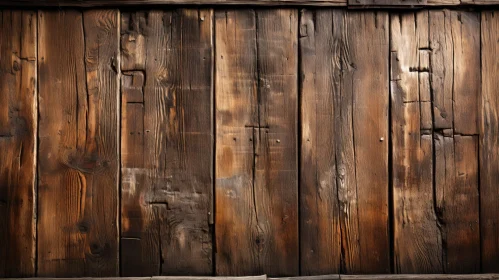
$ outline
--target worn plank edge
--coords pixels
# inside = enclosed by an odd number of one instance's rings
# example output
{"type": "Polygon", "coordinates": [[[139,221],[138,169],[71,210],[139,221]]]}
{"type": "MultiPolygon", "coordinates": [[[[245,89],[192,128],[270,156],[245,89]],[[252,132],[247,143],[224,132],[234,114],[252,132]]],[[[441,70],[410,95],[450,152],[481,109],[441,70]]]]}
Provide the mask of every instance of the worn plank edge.
{"type": "Polygon", "coordinates": [[[408,4],[401,1],[393,1],[389,3],[378,4],[373,1],[373,4],[359,3],[349,3],[345,0],[105,0],[101,1],[95,0],[42,0],[38,1],[20,0],[0,0],[0,5],[4,7],[81,7],[85,8],[96,7],[112,7],[142,5],[193,5],[197,6],[202,5],[229,5],[238,6],[242,5],[265,6],[297,6],[346,7],[354,9],[419,9],[427,7],[450,7],[454,6],[461,7],[467,7],[480,6],[484,8],[488,7],[499,6],[499,0],[480,0],[471,2],[470,0],[463,0],[449,3],[448,1],[434,0],[430,0],[415,4],[408,4]]]}
{"type": "Polygon", "coordinates": [[[426,280],[432,279],[439,280],[461,280],[484,279],[495,279],[499,280],[499,274],[401,274],[357,275],[352,275],[333,274],[329,275],[309,276],[285,277],[269,277],[268,279],[266,275],[255,276],[227,277],[220,276],[216,277],[205,276],[207,277],[183,276],[165,276],[143,277],[97,277],[93,278],[89,277],[69,278],[3,278],[3,280],[35,279],[44,280],[63,280],[96,279],[112,280],[116,279],[129,280],[267,280],[321,280],[346,279],[355,280],[370,279],[379,280],[384,279],[391,280],[404,279],[419,280],[417,279],[426,280]]]}

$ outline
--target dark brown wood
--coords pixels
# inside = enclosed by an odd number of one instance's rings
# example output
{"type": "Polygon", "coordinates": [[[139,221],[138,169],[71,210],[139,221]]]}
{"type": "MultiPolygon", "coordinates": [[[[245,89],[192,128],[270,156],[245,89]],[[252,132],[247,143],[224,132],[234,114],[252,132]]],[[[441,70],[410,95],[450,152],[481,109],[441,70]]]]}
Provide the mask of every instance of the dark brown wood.
{"type": "MultiPolygon", "coordinates": [[[[340,272],[342,241],[340,229],[340,212],[344,222],[345,216],[343,210],[349,211],[350,199],[345,197],[346,193],[338,190],[338,178],[342,186],[348,186],[344,180],[351,182],[354,177],[353,150],[352,139],[342,133],[346,128],[351,133],[351,122],[342,126],[341,120],[352,118],[342,118],[341,112],[348,112],[349,106],[341,108],[339,103],[341,96],[340,72],[343,68],[345,44],[344,39],[344,24],[345,10],[303,10],[300,19],[300,70],[301,85],[300,89],[301,99],[301,157],[300,206],[301,274],[312,275],[340,272]],[[350,165],[336,166],[336,160],[346,160],[350,165]],[[341,205],[338,199],[340,192],[343,199],[341,205]],[[338,177],[338,172],[343,173],[343,177],[338,177]],[[350,141],[344,142],[344,137],[350,141]],[[342,145],[342,150],[337,150],[342,145]]],[[[344,238],[348,245],[350,237],[344,238]]]]}
{"type": "Polygon", "coordinates": [[[429,46],[428,33],[428,10],[415,13],[391,14],[391,80],[392,155],[394,235],[394,268],[396,273],[434,273],[443,272],[442,254],[442,238],[434,207],[433,190],[433,149],[431,128],[431,111],[422,109],[431,103],[428,87],[424,86],[428,81],[428,74],[429,70],[426,60],[429,46]],[[430,120],[429,128],[426,120],[430,120]]]}
{"type": "Polygon", "coordinates": [[[480,171],[480,223],[482,272],[499,272],[499,212],[498,205],[499,189],[497,185],[499,181],[499,97],[497,93],[499,89],[499,80],[497,77],[499,70],[496,57],[499,55],[499,13],[496,11],[484,11],[481,15],[481,73],[482,77],[480,109],[480,124],[479,149],[480,157],[479,161],[480,171]]]}
{"type": "Polygon", "coordinates": [[[212,220],[213,156],[213,111],[212,64],[213,60],[212,33],[213,11],[209,9],[182,9],[169,11],[153,11],[122,14],[122,70],[124,75],[122,81],[122,230],[122,276],[155,275],[212,275],[212,235],[210,224],[212,220]]]}
{"type": "Polygon", "coordinates": [[[297,275],[299,268],[298,244],[297,121],[297,88],[298,10],[280,9],[276,10],[253,10],[219,11],[216,15],[216,132],[217,136],[216,155],[216,275],[247,275],[265,273],[278,276],[297,275]]]}
{"type": "Polygon", "coordinates": [[[33,11],[22,11],[2,10],[0,14],[0,160],[0,277],[31,277],[35,275],[36,227],[36,203],[35,180],[36,169],[37,93],[37,56],[36,49],[37,13],[33,11]]]}
{"type": "Polygon", "coordinates": [[[118,10],[94,10],[83,13],[66,9],[65,11],[40,11],[38,15],[39,33],[38,47],[39,81],[39,157],[38,182],[39,208],[38,243],[38,276],[114,276],[118,274],[118,242],[117,221],[118,191],[118,75],[119,64],[118,10]]]}
{"type": "Polygon", "coordinates": [[[427,0],[348,0],[348,5],[353,7],[360,6],[368,7],[372,6],[381,7],[385,6],[400,7],[408,7],[423,6],[427,4],[427,0]]]}
{"type": "MultiPolygon", "coordinates": [[[[40,0],[36,1],[22,0],[0,0],[0,5],[3,6],[30,7],[36,6],[41,7],[92,7],[115,6],[146,5],[232,5],[237,6],[248,5],[271,6],[301,5],[314,6],[347,6],[347,0],[40,0]]],[[[410,0],[413,1],[420,1],[418,0],[410,0]]]]}
{"type": "Polygon", "coordinates": [[[435,209],[439,224],[442,230],[442,241],[445,245],[443,257],[444,273],[476,273],[480,271],[480,249],[479,210],[478,183],[477,179],[478,169],[478,154],[472,141],[476,141],[478,117],[478,102],[480,87],[480,44],[478,36],[480,28],[478,13],[443,10],[442,11],[429,11],[430,17],[431,78],[432,96],[434,104],[435,190],[435,209]]]}

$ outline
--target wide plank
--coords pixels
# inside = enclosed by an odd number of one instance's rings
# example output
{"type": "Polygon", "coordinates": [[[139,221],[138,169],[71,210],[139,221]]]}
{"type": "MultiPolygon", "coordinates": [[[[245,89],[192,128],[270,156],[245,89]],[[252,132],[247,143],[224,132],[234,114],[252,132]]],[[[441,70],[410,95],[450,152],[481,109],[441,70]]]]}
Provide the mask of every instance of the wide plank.
{"type": "Polygon", "coordinates": [[[215,21],[216,31],[216,72],[215,76],[216,94],[216,207],[216,275],[254,275],[263,273],[276,276],[297,275],[299,270],[298,241],[298,204],[297,115],[298,12],[293,9],[273,10],[241,10],[217,11],[215,21]]]}
{"type": "Polygon", "coordinates": [[[118,276],[118,222],[117,218],[118,200],[118,75],[119,63],[118,10],[95,10],[83,12],[66,10],[62,11],[40,11],[38,15],[39,32],[38,45],[39,83],[39,150],[38,189],[39,214],[38,235],[38,275],[64,277],[73,276],[118,276]]]}
{"type": "Polygon", "coordinates": [[[35,189],[37,130],[37,33],[37,11],[27,11],[1,10],[0,15],[0,78],[0,247],[0,277],[33,277],[35,273],[36,231],[36,194],[35,189]]]}
{"type": "Polygon", "coordinates": [[[213,13],[211,9],[181,9],[168,11],[122,12],[122,106],[122,154],[121,255],[123,276],[171,275],[212,275],[212,235],[213,151],[213,93],[212,80],[213,54],[212,31],[213,13]]]}
{"type": "Polygon", "coordinates": [[[429,29],[431,56],[430,66],[434,124],[433,129],[435,156],[435,210],[442,233],[444,273],[480,273],[480,240],[478,182],[476,178],[478,171],[478,153],[474,151],[472,140],[478,136],[478,109],[480,89],[480,42],[478,37],[480,24],[478,12],[452,11],[446,10],[433,10],[429,12],[429,29]]]}

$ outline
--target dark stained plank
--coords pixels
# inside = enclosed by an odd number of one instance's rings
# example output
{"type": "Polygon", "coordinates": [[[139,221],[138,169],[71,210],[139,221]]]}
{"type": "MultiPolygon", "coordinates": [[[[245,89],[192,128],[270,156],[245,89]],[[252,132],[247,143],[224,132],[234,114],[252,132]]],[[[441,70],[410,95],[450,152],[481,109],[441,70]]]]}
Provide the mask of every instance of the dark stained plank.
{"type": "MultiPolygon", "coordinates": [[[[340,83],[345,43],[343,39],[345,11],[329,10],[306,10],[302,11],[300,23],[300,70],[301,85],[300,89],[301,99],[301,131],[300,200],[300,206],[301,274],[306,275],[314,275],[340,272],[342,242],[340,228],[340,214],[345,217],[344,212],[340,210],[339,194],[346,195],[343,187],[339,193],[338,181],[346,178],[351,180],[354,176],[353,153],[353,143],[351,138],[346,142],[341,141],[340,133],[344,131],[340,128],[351,130],[351,123],[347,123],[342,127],[340,121],[344,120],[341,115],[342,109],[347,112],[349,107],[340,108],[340,83]],[[342,153],[349,162],[348,171],[346,165],[337,166],[336,160],[345,158],[336,154],[342,153]],[[337,176],[340,171],[344,177],[337,176]]],[[[350,211],[348,200],[341,204],[342,210],[350,211]]],[[[341,186],[345,186],[344,182],[340,181],[341,186]]]]}
{"type": "MultiPolygon", "coordinates": [[[[271,6],[302,5],[315,6],[347,6],[347,0],[40,0],[36,1],[22,0],[0,0],[0,5],[5,6],[27,7],[31,6],[52,7],[92,7],[115,6],[146,5],[170,5],[174,4],[181,5],[230,5],[239,6],[248,5],[271,6]]],[[[408,0],[411,1],[426,1],[424,0],[408,0]]]]}
{"type": "Polygon", "coordinates": [[[392,156],[394,236],[394,269],[396,273],[434,273],[443,272],[442,255],[442,243],[441,234],[434,207],[433,190],[433,149],[431,127],[427,127],[426,119],[431,120],[431,111],[422,109],[432,103],[423,81],[428,79],[428,70],[426,63],[427,50],[429,46],[428,35],[428,10],[415,13],[391,14],[391,95],[392,137],[392,156]]]}
{"type": "Polygon", "coordinates": [[[473,12],[443,10],[439,11],[429,11],[430,16],[431,84],[434,104],[435,190],[435,209],[442,232],[442,243],[444,244],[443,261],[445,273],[480,273],[480,239],[479,220],[478,173],[478,153],[474,150],[472,140],[477,137],[478,111],[480,84],[480,44],[478,36],[480,25],[478,14],[473,12]]]}
{"type": "Polygon", "coordinates": [[[340,275],[340,278],[346,280],[472,280],[476,279],[478,280],[483,279],[492,280],[499,279],[499,275],[495,274],[466,274],[462,275],[452,274],[397,274],[399,275],[394,274],[390,275],[340,275]]]}
{"type": "Polygon", "coordinates": [[[264,273],[277,276],[298,275],[298,248],[297,119],[297,79],[298,15],[296,10],[281,9],[274,10],[242,10],[217,12],[215,21],[216,29],[216,133],[217,137],[216,152],[216,271],[217,275],[252,275],[264,273]]]}
{"type": "MultiPolygon", "coordinates": [[[[348,244],[343,245],[344,251],[353,250],[345,254],[350,254],[350,259],[346,259],[346,273],[386,273],[390,271],[389,241],[388,174],[388,138],[389,130],[388,126],[389,80],[388,58],[389,48],[389,31],[388,12],[348,12],[346,19],[347,31],[345,62],[347,66],[343,74],[343,87],[340,92],[342,97],[351,98],[352,105],[346,104],[339,107],[351,106],[352,130],[352,135],[355,171],[355,183],[345,186],[347,192],[356,193],[353,197],[350,208],[357,213],[357,220],[351,220],[347,208],[347,219],[342,235],[348,235],[352,227],[358,227],[357,234],[358,245],[348,244]],[[365,47],[367,41],[370,47],[365,47]]],[[[352,243],[356,240],[352,235],[352,243]]]]}
{"type": "Polygon", "coordinates": [[[153,11],[122,14],[122,70],[124,74],[122,81],[122,222],[121,255],[123,276],[156,275],[212,275],[212,236],[210,225],[212,218],[213,157],[212,108],[213,99],[212,78],[213,45],[212,40],[212,9],[182,9],[170,11],[153,11]]]}
{"type": "Polygon", "coordinates": [[[0,277],[31,277],[35,275],[36,227],[36,205],[35,182],[36,166],[37,96],[37,56],[36,49],[37,13],[32,11],[23,11],[1,10],[0,15],[0,78],[0,246],[0,277]]]}
{"type": "Polygon", "coordinates": [[[481,72],[482,78],[481,93],[479,150],[480,156],[479,164],[480,168],[480,219],[482,272],[490,273],[499,271],[499,204],[497,200],[499,197],[499,189],[497,185],[499,181],[499,96],[497,93],[499,89],[499,79],[497,79],[499,72],[499,65],[496,60],[499,53],[499,13],[492,11],[483,11],[481,15],[481,72]]]}
{"type": "Polygon", "coordinates": [[[38,180],[39,210],[38,241],[38,276],[114,276],[118,274],[118,243],[117,220],[118,194],[118,50],[118,10],[95,10],[82,13],[71,10],[60,11],[40,11],[38,16],[39,32],[38,51],[39,77],[39,159],[38,180]]]}

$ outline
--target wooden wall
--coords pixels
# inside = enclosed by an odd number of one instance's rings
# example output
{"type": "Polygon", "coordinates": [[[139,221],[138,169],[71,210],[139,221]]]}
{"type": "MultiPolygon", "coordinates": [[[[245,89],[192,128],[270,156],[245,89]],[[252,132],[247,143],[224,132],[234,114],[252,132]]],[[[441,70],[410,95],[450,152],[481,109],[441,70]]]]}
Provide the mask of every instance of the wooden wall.
{"type": "Polygon", "coordinates": [[[499,272],[499,12],[438,9],[413,11],[272,8],[238,9],[192,7],[158,10],[112,9],[0,10],[0,277],[150,276],[155,275],[244,275],[267,274],[273,276],[390,273],[464,273],[499,272]]]}

